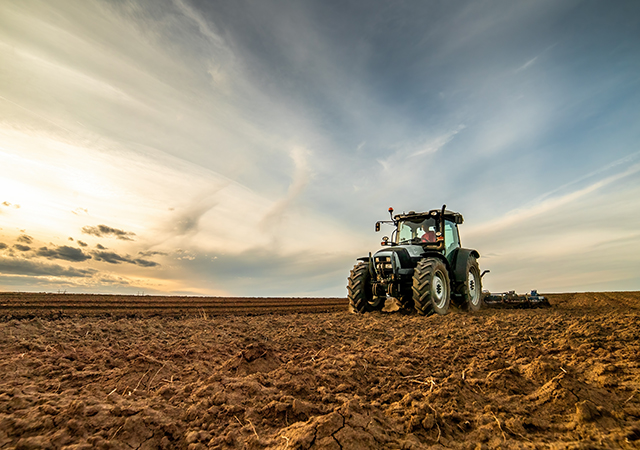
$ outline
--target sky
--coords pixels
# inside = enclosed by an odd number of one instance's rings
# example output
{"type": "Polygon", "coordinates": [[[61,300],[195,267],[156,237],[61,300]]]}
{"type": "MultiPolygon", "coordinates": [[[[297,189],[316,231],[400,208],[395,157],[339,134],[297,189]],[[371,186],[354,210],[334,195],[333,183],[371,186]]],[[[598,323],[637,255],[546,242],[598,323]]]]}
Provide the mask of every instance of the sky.
{"type": "Polygon", "coordinates": [[[417,1],[243,0],[3,0],[0,4],[0,291],[240,296],[346,296],[346,279],[357,258],[378,250],[389,227],[376,234],[374,222],[388,218],[387,209],[425,211],[446,205],[466,218],[460,229],[462,246],[478,250],[485,289],[552,292],[640,290],[640,1],[530,0],[417,1]]]}

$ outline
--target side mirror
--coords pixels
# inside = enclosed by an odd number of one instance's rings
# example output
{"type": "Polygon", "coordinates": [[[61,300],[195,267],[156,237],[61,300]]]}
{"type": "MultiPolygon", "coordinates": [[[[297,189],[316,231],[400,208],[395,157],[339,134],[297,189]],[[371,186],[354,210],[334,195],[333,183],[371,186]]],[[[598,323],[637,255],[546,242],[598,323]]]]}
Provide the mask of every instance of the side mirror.
{"type": "Polygon", "coordinates": [[[376,222],[375,227],[375,231],[378,232],[379,232],[381,228],[380,226],[380,222],[376,222]]]}

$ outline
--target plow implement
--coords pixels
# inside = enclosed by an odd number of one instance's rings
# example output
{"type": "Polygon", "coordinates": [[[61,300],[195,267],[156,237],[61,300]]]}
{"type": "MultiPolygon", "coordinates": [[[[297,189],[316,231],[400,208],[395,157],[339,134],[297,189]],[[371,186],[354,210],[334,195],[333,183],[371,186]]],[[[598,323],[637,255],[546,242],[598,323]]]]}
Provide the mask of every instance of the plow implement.
{"type": "Polygon", "coordinates": [[[536,290],[532,290],[529,294],[519,295],[512,291],[504,293],[495,293],[483,292],[483,301],[486,306],[490,308],[539,308],[550,307],[551,305],[546,297],[539,295],[536,290]]]}

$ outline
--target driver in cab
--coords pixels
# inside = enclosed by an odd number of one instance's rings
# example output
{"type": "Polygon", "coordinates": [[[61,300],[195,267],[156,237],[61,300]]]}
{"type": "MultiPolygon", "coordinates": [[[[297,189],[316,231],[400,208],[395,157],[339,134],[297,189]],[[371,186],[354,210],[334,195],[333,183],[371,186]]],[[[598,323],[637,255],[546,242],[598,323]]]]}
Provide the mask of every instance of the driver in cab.
{"type": "Polygon", "coordinates": [[[433,226],[429,226],[426,222],[422,224],[422,229],[424,233],[421,237],[421,242],[432,242],[430,243],[436,242],[436,235],[434,229],[433,231],[433,226]]]}

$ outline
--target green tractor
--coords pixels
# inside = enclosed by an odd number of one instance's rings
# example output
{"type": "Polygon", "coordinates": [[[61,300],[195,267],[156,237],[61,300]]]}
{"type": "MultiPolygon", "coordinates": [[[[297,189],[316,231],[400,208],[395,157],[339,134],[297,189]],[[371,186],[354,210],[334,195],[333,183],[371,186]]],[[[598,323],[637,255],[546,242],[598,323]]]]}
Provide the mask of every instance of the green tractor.
{"type": "Polygon", "coordinates": [[[382,239],[382,249],[367,257],[358,258],[359,263],[354,266],[348,279],[348,297],[351,310],[358,313],[382,310],[388,299],[394,299],[398,308],[407,311],[415,309],[420,315],[446,314],[450,311],[451,303],[471,311],[478,311],[482,306],[482,277],[477,260],[480,256],[476,250],[461,248],[458,225],[463,223],[463,215],[447,210],[445,204],[441,209],[418,213],[412,211],[393,216],[393,208],[389,208],[390,220],[377,222],[375,229],[380,232],[381,223],[395,226],[390,238],[386,236],[382,239]]]}

